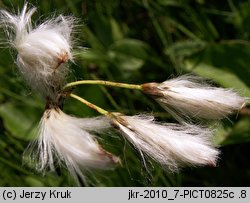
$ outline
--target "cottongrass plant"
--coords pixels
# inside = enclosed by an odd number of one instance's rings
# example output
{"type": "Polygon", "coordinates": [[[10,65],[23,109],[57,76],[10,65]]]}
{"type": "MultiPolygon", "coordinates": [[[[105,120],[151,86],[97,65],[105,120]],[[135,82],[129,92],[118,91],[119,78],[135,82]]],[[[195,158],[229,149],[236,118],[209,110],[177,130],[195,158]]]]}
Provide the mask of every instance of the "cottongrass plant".
{"type": "Polygon", "coordinates": [[[193,117],[207,119],[220,119],[240,110],[245,104],[245,99],[237,94],[234,90],[215,87],[208,84],[201,78],[197,76],[189,75],[184,75],[177,78],[171,79],[166,81],[162,83],[149,83],[143,85],[144,91],[148,94],[154,97],[162,106],[166,110],[180,120],[184,117],[193,117]]]}
{"type": "Polygon", "coordinates": [[[178,170],[179,167],[185,165],[205,165],[216,166],[216,161],[218,157],[219,151],[212,146],[211,142],[212,132],[208,129],[189,124],[184,125],[176,124],[163,124],[155,121],[153,116],[142,115],[136,116],[123,116],[121,115],[113,120],[114,123],[130,143],[131,142],[137,150],[138,149],[143,158],[145,164],[144,154],[152,158],[159,163],[165,168],[167,168],[172,171],[178,170]]]}
{"type": "Polygon", "coordinates": [[[28,8],[27,2],[19,14],[13,14],[1,9],[1,25],[5,30],[8,44],[18,52],[16,62],[20,72],[33,90],[39,92],[46,101],[46,108],[40,122],[38,137],[29,147],[32,158],[37,157],[38,161],[37,166],[38,171],[49,169],[53,170],[59,166],[65,166],[75,178],[79,177],[85,181],[85,170],[112,168],[116,164],[120,163],[120,158],[104,150],[97,142],[98,134],[103,133],[109,129],[115,128],[140,152],[145,166],[149,156],[167,170],[174,171],[186,165],[199,166],[207,165],[215,167],[220,152],[212,143],[212,131],[207,128],[201,127],[196,124],[184,122],[179,118],[180,124],[170,124],[157,122],[152,116],[146,115],[129,116],[119,113],[109,112],[72,93],[72,87],[85,84],[102,85],[125,88],[141,91],[146,94],[153,96],[158,102],[174,116],[181,118],[187,116],[214,119],[223,118],[232,113],[239,111],[245,105],[245,99],[238,95],[235,91],[211,86],[192,76],[183,76],[160,83],[146,83],[141,85],[120,83],[98,80],[87,80],[77,81],[66,84],[67,73],[70,71],[67,62],[73,60],[72,50],[73,40],[72,34],[75,26],[75,19],[70,16],[60,16],[48,20],[33,28],[31,17],[37,8],[28,8]],[[77,118],[63,113],[62,102],[68,98],[74,98],[103,115],[102,117],[92,118],[77,118]]]}
{"type": "Polygon", "coordinates": [[[104,169],[112,168],[113,165],[119,162],[119,158],[104,150],[98,143],[96,137],[93,132],[99,133],[108,128],[109,124],[108,120],[104,117],[90,118],[78,118],[70,116],[64,113],[57,107],[52,107],[45,111],[41,120],[40,123],[38,140],[31,144],[31,151],[38,152],[30,156],[38,157],[39,161],[37,165],[37,171],[43,171],[48,168],[54,171],[55,167],[55,162],[59,163],[65,163],[71,174],[75,177],[79,176],[84,180],[85,178],[82,173],[81,169],[104,169]],[[38,149],[34,148],[38,147],[38,149]]]}
{"type": "Polygon", "coordinates": [[[74,18],[70,16],[63,16],[61,15],[55,18],[50,19],[33,28],[31,18],[37,8],[31,8],[27,11],[27,4],[25,4],[22,10],[18,15],[12,14],[4,10],[1,10],[1,25],[5,27],[5,31],[8,38],[9,45],[17,50],[17,58],[16,62],[19,69],[25,80],[29,83],[31,87],[46,96],[54,97],[57,91],[59,91],[61,86],[65,80],[65,77],[69,71],[69,67],[65,63],[73,59],[71,51],[73,42],[71,34],[74,27],[74,18]]]}

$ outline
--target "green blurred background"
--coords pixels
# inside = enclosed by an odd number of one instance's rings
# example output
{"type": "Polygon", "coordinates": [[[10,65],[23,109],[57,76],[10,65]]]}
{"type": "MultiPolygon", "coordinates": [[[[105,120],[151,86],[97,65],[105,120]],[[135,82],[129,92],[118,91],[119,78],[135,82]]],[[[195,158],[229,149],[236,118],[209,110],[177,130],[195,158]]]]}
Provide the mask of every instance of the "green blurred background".
{"type": "MultiPolygon", "coordinates": [[[[71,64],[72,72],[69,81],[80,79],[102,79],[130,83],[161,82],[171,77],[191,72],[213,81],[214,85],[237,89],[244,97],[250,97],[250,1],[246,0],[131,0],[124,1],[114,0],[49,0],[37,1],[33,0],[29,3],[39,8],[32,19],[39,22],[56,14],[75,15],[78,19],[75,36],[75,62],[71,64]]],[[[215,143],[220,145],[221,156],[217,167],[189,168],[183,169],[177,173],[169,173],[151,160],[147,168],[143,167],[139,154],[115,132],[100,136],[100,142],[110,151],[122,158],[123,165],[109,171],[96,171],[88,172],[88,185],[93,186],[250,186],[250,163],[249,159],[250,145],[250,108],[246,107],[238,116],[234,115],[221,121],[208,123],[215,129],[215,143]]],[[[70,177],[65,169],[60,168],[55,172],[50,172],[43,174],[38,174],[32,165],[23,164],[22,155],[29,142],[36,136],[36,128],[44,108],[44,101],[26,85],[17,70],[14,60],[16,53],[5,44],[3,30],[0,34],[1,43],[0,59],[0,186],[75,186],[74,182],[70,177]]],[[[150,98],[136,91],[106,88],[97,86],[82,86],[77,88],[76,93],[105,109],[119,111],[131,115],[141,112],[149,112],[153,114],[160,120],[170,122],[177,122],[150,98]]],[[[68,99],[65,103],[65,112],[82,117],[89,117],[97,115],[93,110],[87,108],[78,102],[68,99]]],[[[16,11],[22,8],[23,2],[19,0],[0,0],[0,7],[12,11],[16,11]]]]}

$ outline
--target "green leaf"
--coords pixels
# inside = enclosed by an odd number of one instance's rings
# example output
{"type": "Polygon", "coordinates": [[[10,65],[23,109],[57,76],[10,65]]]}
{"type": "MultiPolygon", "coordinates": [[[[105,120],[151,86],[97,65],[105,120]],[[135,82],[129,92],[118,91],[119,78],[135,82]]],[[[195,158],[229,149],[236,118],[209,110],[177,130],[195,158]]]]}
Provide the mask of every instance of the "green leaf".
{"type": "Polygon", "coordinates": [[[150,49],[149,45],[142,41],[134,39],[123,39],[118,41],[117,41],[113,44],[110,46],[110,50],[117,53],[123,54],[129,56],[131,56],[142,59],[146,59],[149,55],[148,53],[150,49]]]}
{"type": "Polygon", "coordinates": [[[111,18],[110,21],[112,33],[113,39],[114,41],[119,40],[123,38],[123,34],[119,24],[118,23],[114,18],[111,18]]]}
{"type": "Polygon", "coordinates": [[[27,176],[25,179],[25,181],[28,186],[37,187],[44,187],[45,186],[43,182],[38,179],[31,176],[27,176]]]}
{"type": "Polygon", "coordinates": [[[36,114],[30,110],[31,111],[25,111],[26,107],[19,108],[11,103],[5,103],[0,106],[0,115],[3,119],[4,127],[9,131],[16,137],[25,140],[29,140],[35,137],[36,133],[37,133],[37,123],[38,119],[36,118],[36,114]]]}
{"type": "Polygon", "coordinates": [[[176,57],[181,58],[185,57],[190,56],[200,51],[205,47],[206,43],[196,40],[198,41],[183,41],[177,42],[170,46],[165,49],[165,54],[170,55],[172,57],[176,57]]]}
{"type": "Polygon", "coordinates": [[[93,32],[87,27],[84,27],[82,31],[83,31],[84,39],[91,45],[91,49],[92,48],[99,51],[105,51],[105,48],[98,37],[97,39],[97,35],[96,37],[93,32]]]}
{"type": "Polygon", "coordinates": [[[246,117],[241,119],[232,127],[220,125],[217,129],[217,132],[215,136],[215,143],[219,145],[226,145],[242,143],[249,142],[250,140],[250,118],[248,117],[246,117]]]}
{"type": "Polygon", "coordinates": [[[144,63],[144,60],[131,56],[130,56],[123,54],[111,51],[107,54],[115,65],[117,67],[124,70],[136,70],[142,67],[144,63]]]}
{"type": "Polygon", "coordinates": [[[231,40],[233,41],[226,41],[219,44],[213,44],[207,45],[205,49],[199,55],[194,58],[195,62],[201,62],[218,68],[225,71],[233,73],[238,77],[246,84],[250,87],[250,68],[249,70],[250,64],[250,43],[245,41],[235,40],[231,40]]]}
{"type": "Polygon", "coordinates": [[[84,61],[85,62],[87,62],[97,64],[101,64],[109,62],[109,60],[108,56],[101,53],[93,49],[87,49],[89,50],[81,51],[76,53],[78,59],[80,59],[84,61]]]}
{"type": "Polygon", "coordinates": [[[149,55],[148,53],[150,48],[147,44],[141,41],[133,39],[124,39],[117,41],[111,45],[109,50],[108,55],[112,61],[113,61],[116,66],[122,69],[129,70],[136,70],[142,67],[147,59],[149,55]]]}
{"type": "Polygon", "coordinates": [[[91,21],[93,24],[93,31],[96,35],[96,36],[101,43],[106,47],[112,44],[113,42],[112,35],[112,31],[110,22],[108,17],[105,15],[101,13],[93,13],[90,17],[92,18],[91,21]]]}
{"type": "Polygon", "coordinates": [[[188,62],[188,59],[185,63],[185,66],[188,71],[191,71],[201,76],[206,78],[211,79],[224,87],[229,88],[233,88],[239,91],[242,95],[243,96],[250,97],[250,88],[242,81],[240,79],[237,75],[234,74],[229,71],[212,66],[204,63],[196,64],[193,62],[189,60],[188,62]]]}

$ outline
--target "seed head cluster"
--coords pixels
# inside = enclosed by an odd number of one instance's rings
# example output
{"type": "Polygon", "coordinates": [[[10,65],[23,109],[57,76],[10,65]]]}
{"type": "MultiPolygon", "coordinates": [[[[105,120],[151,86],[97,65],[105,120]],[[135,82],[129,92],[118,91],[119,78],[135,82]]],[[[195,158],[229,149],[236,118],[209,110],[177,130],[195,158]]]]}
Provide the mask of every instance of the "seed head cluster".
{"type": "Polygon", "coordinates": [[[219,155],[219,150],[212,144],[213,136],[213,131],[193,123],[191,118],[208,119],[222,119],[233,113],[238,112],[245,104],[245,99],[237,94],[234,90],[211,86],[196,76],[186,75],[171,79],[161,83],[147,83],[142,85],[142,91],[156,99],[164,108],[178,120],[179,124],[173,124],[157,122],[155,118],[149,115],[126,116],[120,113],[109,113],[105,116],[93,118],[79,118],[64,114],[61,103],[67,96],[62,87],[66,82],[70,69],[68,63],[74,59],[72,52],[73,44],[73,33],[76,21],[74,17],[59,15],[34,26],[32,15],[36,12],[36,8],[31,7],[26,2],[21,12],[14,14],[4,10],[0,10],[0,24],[6,34],[8,45],[17,51],[16,64],[20,73],[33,90],[39,92],[46,101],[46,107],[40,122],[38,136],[30,145],[27,150],[32,158],[38,160],[36,168],[39,172],[48,169],[54,170],[57,166],[65,166],[74,177],[85,180],[84,171],[92,169],[104,169],[111,168],[121,162],[118,156],[112,154],[104,149],[97,141],[98,135],[115,127],[132,146],[140,152],[145,166],[148,158],[152,159],[157,162],[164,168],[171,171],[175,171],[184,166],[201,166],[206,165],[215,166],[219,155]]]}

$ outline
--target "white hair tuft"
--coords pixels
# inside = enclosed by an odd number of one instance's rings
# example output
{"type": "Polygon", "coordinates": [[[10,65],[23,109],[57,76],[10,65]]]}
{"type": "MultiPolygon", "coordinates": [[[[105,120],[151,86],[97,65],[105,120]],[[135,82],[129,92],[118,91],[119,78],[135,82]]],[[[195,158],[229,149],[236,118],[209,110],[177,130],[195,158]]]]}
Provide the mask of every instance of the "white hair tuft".
{"type": "Polygon", "coordinates": [[[74,25],[74,18],[69,16],[59,16],[46,21],[43,23],[33,28],[32,27],[31,17],[36,10],[36,8],[27,9],[27,2],[19,15],[12,14],[4,10],[0,10],[1,18],[1,25],[5,26],[8,39],[11,46],[16,49],[18,53],[17,58],[17,64],[21,73],[32,88],[37,90],[44,95],[49,96],[53,98],[60,87],[65,80],[65,77],[69,70],[65,63],[73,58],[71,51],[72,47],[72,41],[71,36],[74,25]]]}
{"type": "Polygon", "coordinates": [[[92,118],[85,118],[83,119],[70,116],[64,113],[58,108],[52,108],[45,111],[40,123],[39,134],[37,141],[31,145],[28,151],[35,160],[38,156],[37,170],[42,171],[46,169],[54,170],[55,166],[55,163],[62,164],[64,163],[75,179],[77,175],[84,180],[83,170],[94,168],[95,169],[103,169],[112,167],[115,164],[119,162],[119,158],[104,150],[98,143],[91,131],[100,132],[110,127],[108,120],[104,117],[92,118]]]}
{"type": "Polygon", "coordinates": [[[156,83],[152,83],[144,84],[144,89],[146,93],[153,95],[160,104],[170,113],[174,116],[180,121],[182,121],[184,117],[188,118],[193,117],[209,119],[220,119],[240,110],[244,106],[246,102],[245,98],[238,95],[234,90],[230,89],[226,89],[212,86],[204,82],[200,77],[188,75],[184,75],[177,78],[168,80],[160,84],[156,83]]]}
{"type": "Polygon", "coordinates": [[[219,151],[212,146],[211,138],[212,134],[210,130],[193,125],[188,124],[184,125],[174,124],[162,124],[155,122],[153,117],[144,115],[140,116],[119,116],[112,121],[118,126],[118,127],[128,141],[132,143],[142,156],[145,162],[144,155],[145,154],[161,164],[164,167],[172,171],[178,170],[179,167],[186,165],[208,165],[215,166],[219,151]]]}

